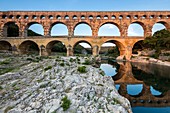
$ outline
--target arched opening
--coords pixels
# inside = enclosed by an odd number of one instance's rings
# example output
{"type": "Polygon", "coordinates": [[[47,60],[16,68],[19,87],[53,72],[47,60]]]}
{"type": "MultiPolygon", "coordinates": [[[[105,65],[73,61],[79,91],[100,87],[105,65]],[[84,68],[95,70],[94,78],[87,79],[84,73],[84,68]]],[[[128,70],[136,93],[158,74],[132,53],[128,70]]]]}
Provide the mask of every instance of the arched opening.
{"type": "Polygon", "coordinates": [[[136,42],[133,47],[132,52],[132,54],[140,54],[138,53],[144,49],[144,47],[143,40],[136,42]]]}
{"type": "Polygon", "coordinates": [[[3,36],[6,37],[18,37],[19,35],[19,29],[18,25],[14,22],[9,22],[5,24],[3,28],[3,36]]]}
{"type": "Polygon", "coordinates": [[[124,55],[124,51],[125,49],[122,43],[119,42],[114,40],[109,40],[111,41],[108,41],[102,44],[100,50],[99,55],[100,53],[101,57],[113,57],[115,60],[118,56],[123,55],[124,55]]]}
{"type": "Polygon", "coordinates": [[[32,22],[28,24],[25,30],[25,36],[43,36],[44,34],[44,29],[42,25],[36,22],[32,22]]]}
{"type": "Polygon", "coordinates": [[[64,43],[63,43],[60,41],[54,40],[56,41],[52,41],[47,44],[46,48],[48,55],[64,55],[65,56],[67,51],[65,46],[64,43]]]}
{"type": "Polygon", "coordinates": [[[162,29],[166,29],[166,23],[162,22],[158,22],[160,23],[155,23],[152,28],[152,35],[156,32],[162,30],[162,29]]]}
{"type": "Polygon", "coordinates": [[[128,36],[144,36],[144,30],[142,26],[143,25],[141,25],[138,23],[133,23],[129,25],[128,30],[128,36]]]}
{"type": "Polygon", "coordinates": [[[117,25],[116,25],[112,23],[108,23],[104,24],[100,27],[98,32],[98,36],[120,36],[120,31],[117,25]]]}
{"type": "Polygon", "coordinates": [[[150,86],[150,90],[152,95],[157,96],[161,96],[162,94],[163,93],[157,90],[152,86],[150,86]]]}
{"type": "Polygon", "coordinates": [[[27,41],[22,42],[19,46],[20,53],[23,54],[33,54],[38,55],[39,53],[39,48],[37,44],[34,42],[29,40],[27,41]]]}
{"type": "Polygon", "coordinates": [[[81,55],[82,56],[87,55],[91,55],[92,53],[92,46],[90,45],[91,44],[86,41],[80,41],[76,43],[73,48],[74,55],[81,55]]]}
{"type": "Polygon", "coordinates": [[[0,41],[0,54],[2,51],[2,53],[11,51],[12,49],[12,47],[10,43],[6,41],[0,41]]]}
{"type": "Polygon", "coordinates": [[[92,36],[92,31],[90,26],[86,23],[79,23],[75,26],[74,31],[74,35],[77,36],[92,36]]]}
{"type": "Polygon", "coordinates": [[[56,23],[52,24],[51,30],[50,34],[52,35],[50,36],[68,36],[68,30],[66,25],[62,23],[56,23]]]}
{"type": "Polygon", "coordinates": [[[143,84],[136,84],[130,85],[132,84],[128,85],[127,86],[127,93],[132,96],[136,96],[140,94],[142,92],[143,88],[143,84]]]}

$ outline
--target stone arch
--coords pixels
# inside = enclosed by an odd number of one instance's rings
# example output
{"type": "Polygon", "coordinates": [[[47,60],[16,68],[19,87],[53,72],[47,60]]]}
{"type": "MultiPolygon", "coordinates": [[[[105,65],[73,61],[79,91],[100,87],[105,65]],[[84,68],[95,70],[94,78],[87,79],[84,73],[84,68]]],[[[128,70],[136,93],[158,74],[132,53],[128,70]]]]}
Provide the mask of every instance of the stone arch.
{"type": "Polygon", "coordinates": [[[76,54],[92,54],[92,47],[93,47],[91,43],[87,41],[83,40],[79,40],[81,41],[77,41],[73,46],[73,54],[78,53],[76,54]],[[89,51],[89,49],[87,49],[81,45],[79,47],[75,47],[81,43],[86,43],[87,44],[91,47],[89,51]],[[81,51],[78,50],[80,49],[81,51]],[[82,53],[83,51],[84,53],[82,53]],[[76,50],[75,51],[75,49],[76,49],[76,50]],[[82,49],[83,50],[81,50],[81,49],[82,49]],[[86,52],[87,53],[85,53],[85,52],[86,52]]]}
{"type": "Polygon", "coordinates": [[[35,21],[35,22],[31,22],[26,24],[27,24],[24,30],[24,36],[28,37],[27,36],[41,36],[44,35],[44,26],[41,23],[35,21]],[[34,25],[34,24],[38,24],[39,25],[42,27],[39,29],[42,30],[42,34],[37,33],[35,34],[34,33],[32,34],[31,32],[29,35],[28,33],[32,31],[30,31],[28,32],[30,26],[34,25]],[[34,35],[33,34],[34,34],[34,35]]]}
{"type": "MultiPolygon", "coordinates": [[[[117,46],[119,51],[119,55],[122,56],[123,55],[124,57],[125,53],[125,47],[120,41],[114,40],[108,40],[104,42],[100,45],[100,49],[101,49],[101,48],[104,43],[109,43],[107,42],[113,43],[117,46]]],[[[101,50],[99,50],[99,51],[100,51],[101,50]]]]}
{"type": "Polygon", "coordinates": [[[128,27],[128,36],[145,36],[146,28],[146,27],[143,22],[135,21],[136,22],[132,22],[128,27]],[[132,30],[130,29],[135,30],[133,35],[133,33],[129,33],[134,31],[129,31],[132,30]],[[134,28],[136,29],[133,29],[134,28]],[[142,31],[141,32],[141,30],[142,30],[142,31]],[[137,32],[137,33],[136,34],[136,32],[137,32]],[[138,35],[138,33],[139,33],[139,34],[138,35]]]}
{"type": "Polygon", "coordinates": [[[143,40],[140,40],[135,43],[134,44],[132,50],[132,54],[141,54],[138,52],[144,49],[142,42],[143,44],[143,40]]]}
{"type": "Polygon", "coordinates": [[[48,42],[48,44],[46,46],[47,54],[50,55],[53,53],[51,52],[62,52],[66,53],[67,51],[66,46],[62,41],[56,40],[55,40],[48,42]]]}
{"type": "Polygon", "coordinates": [[[128,84],[127,87],[127,91],[128,95],[132,96],[133,97],[140,97],[143,93],[144,91],[143,84],[128,84]],[[134,89],[135,89],[135,90],[134,91],[134,89]]]}
{"type": "Polygon", "coordinates": [[[19,27],[17,23],[13,21],[9,22],[8,22],[4,24],[3,29],[3,36],[6,37],[18,37],[19,35],[19,27]]]}
{"type": "MultiPolygon", "coordinates": [[[[86,27],[87,32],[87,36],[88,35],[92,36],[92,31],[93,33],[92,28],[92,27],[89,23],[85,22],[77,22],[79,23],[75,24],[73,31],[74,31],[74,35],[80,35],[78,34],[80,33],[77,33],[76,28],[80,26],[78,25],[84,25],[79,27],[86,27]]],[[[80,34],[84,36],[86,36],[84,34],[80,34]]],[[[84,30],[82,29],[77,29],[80,30],[84,30]]]]}
{"type": "Polygon", "coordinates": [[[12,51],[12,45],[7,41],[0,41],[0,52],[5,52],[12,51]]]}
{"type": "Polygon", "coordinates": [[[152,29],[152,34],[153,36],[154,32],[159,31],[157,30],[166,29],[170,30],[170,26],[167,22],[163,21],[157,21],[157,22],[153,24],[152,29]],[[164,26],[164,28],[162,27],[156,28],[155,30],[154,26],[157,24],[164,26]],[[160,29],[160,28],[161,28],[162,29],[160,29]]]}
{"type": "MultiPolygon", "coordinates": [[[[64,31],[62,35],[68,35],[68,27],[65,23],[61,22],[55,22],[51,24],[50,29],[49,31],[51,36],[52,36],[52,33],[54,31],[52,31],[55,26],[60,25],[60,28],[61,26],[62,30],[64,30],[64,31]]],[[[53,35],[54,36],[58,36],[60,34],[55,34],[57,35],[53,35]]]]}
{"type": "MultiPolygon", "coordinates": [[[[98,31],[98,35],[100,35],[100,30],[103,26],[105,26],[105,25],[111,25],[111,27],[110,28],[112,28],[112,26],[115,26],[117,31],[116,33],[118,33],[118,35],[116,35],[116,36],[120,36],[121,34],[120,32],[121,32],[121,29],[120,26],[117,23],[114,23],[114,22],[105,22],[101,24],[100,25],[97,31],[98,31]]],[[[111,36],[115,36],[115,35],[112,34],[111,36]]],[[[105,36],[105,35],[101,35],[101,36],[105,36]]],[[[110,27],[108,26],[108,28],[110,27]]],[[[109,35],[110,36],[110,35],[109,35]]]]}
{"type": "Polygon", "coordinates": [[[19,46],[19,50],[21,54],[39,54],[39,47],[37,43],[31,40],[25,40],[27,41],[23,41],[19,46]]]}

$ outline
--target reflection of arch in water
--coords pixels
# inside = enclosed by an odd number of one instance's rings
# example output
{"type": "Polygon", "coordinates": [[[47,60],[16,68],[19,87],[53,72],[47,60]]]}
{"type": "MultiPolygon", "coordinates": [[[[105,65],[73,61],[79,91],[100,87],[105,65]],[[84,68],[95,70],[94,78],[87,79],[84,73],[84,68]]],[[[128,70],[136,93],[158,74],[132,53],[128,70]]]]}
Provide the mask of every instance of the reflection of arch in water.
{"type": "Polygon", "coordinates": [[[122,64],[118,64],[119,66],[118,70],[117,68],[118,71],[116,75],[111,78],[115,81],[116,81],[122,78],[125,73],[125,66],[122,64]]]}

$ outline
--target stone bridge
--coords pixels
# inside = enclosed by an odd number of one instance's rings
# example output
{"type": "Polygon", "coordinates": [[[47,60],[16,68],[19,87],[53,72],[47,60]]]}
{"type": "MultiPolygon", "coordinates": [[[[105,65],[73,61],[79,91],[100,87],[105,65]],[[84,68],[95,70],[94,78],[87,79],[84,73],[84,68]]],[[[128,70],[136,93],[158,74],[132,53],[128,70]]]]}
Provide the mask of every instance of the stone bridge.
{"type": "Polygon", "coordinates": [[[135,43],[139,41],[143,40],[148,36],[152,36],[152,28],[155,23],[162,23],[166,28],[166,29],[170,30],[170,11],[113,11],[98,12],[96,11],[0,11],[0,50],[9,50],[11,47],[13,52],[15,50],[21,54],[27,53],[26,52],[31,43],[36,44],[39,49],[39,55],[50,55],[51,49],[54,44],[54,42],[59,41],[63,43],[67,49],[67,56],[73,55],[73,49],[76,44],[82,42],[87,42],[92,48],[92,55],[98,55],[102,44],[106,42],[112,42],[116,44],[120,52],[120,56],[125,56],[129,60],[132,54],[132,49],[135,43]],[[99,28],[108,23],[113,24],[118,27],[120,32],[120,36],[98,36],[99,28]],[[60,23],[66,25],[68,30],[68,36],[51,36],[50,32],[53,26],[60,23]],[[77,26],[82,23],[86,24],[91,27],[92,32],[92,36],[75,36],[74,31],[77,26]],[[142,37],[136,36],[128,36],[127,32],[129,26],[134,23],[140,24],[143,27],[144,33],[142,37]],[[27,31],[30,26],[35,23],[42,24],[44,31],[44,36],[28,36],[27,31]],[[10,23],[14,23],[19,28],[18,35],[14,37],[8,37],[8,27],[10,23]]]}

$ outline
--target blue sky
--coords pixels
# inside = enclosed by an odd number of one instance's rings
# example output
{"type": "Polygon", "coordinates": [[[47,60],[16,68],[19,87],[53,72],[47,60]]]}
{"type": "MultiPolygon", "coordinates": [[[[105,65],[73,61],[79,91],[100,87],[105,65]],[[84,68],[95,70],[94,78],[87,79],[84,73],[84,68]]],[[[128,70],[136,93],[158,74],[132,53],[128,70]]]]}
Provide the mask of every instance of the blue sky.
{"type": "MultiPolygon", "coordinates": [[[[32,10],[39,11],[137,11],[141,10],[142,11],[146,10],[150,11],[157,10],[166,10],[170,11],[170,0],[0,0],[0,10],[2,11],[17,10],[21,10],[21,11],[25,10],[29,10],[34,11],[32,10]]],[[[99,31],[99,35],[101,36],[106,35],[111,36],[113,33],[115,37],[120,35],[119,30],[113,25],[104,25],[99,31]]],[[[141,27],[137,25],[131,25],[129,28],[129,36],[137,35],[142,37],[143,33],[143,32],[141,27]]],[[[59,26],[54,26],[54,27],[51,32],[52,36],[57,34],[62,35],[67,35],[67,28],[62,25],[57,25],[59,26]]],[[[81,25],[83,26],[78,26],[75,31],[75,34],[80,35],[83,33],[86,35],[91,35],[91,31],[89,27],[85,25],[81,25]]],[[[38,33],[43,34],[43,30],[41,25],[34,25],[29,28],[38,33]]],[[[165,28],[163,25],[158,25],[153,26],[153,33],[158,30],[165,28]]]]}
{"type": "Polygon", "coordinates": [[[71,11],[69,10],[92,11],[90,10],[99,11],[112,11],[119,10],[117,11],[126,10],[124,11],[129,10],[170,10],[169,3],[170,5],[170,0],[0,0],[0,10],[67,10],[71,11]]]}

